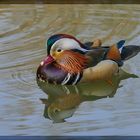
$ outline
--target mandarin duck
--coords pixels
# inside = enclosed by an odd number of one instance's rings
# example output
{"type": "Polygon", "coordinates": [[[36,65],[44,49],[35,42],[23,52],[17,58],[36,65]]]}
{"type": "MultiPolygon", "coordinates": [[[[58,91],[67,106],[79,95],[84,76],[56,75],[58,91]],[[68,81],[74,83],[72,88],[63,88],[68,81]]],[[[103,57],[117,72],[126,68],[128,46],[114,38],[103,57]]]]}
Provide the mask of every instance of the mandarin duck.
{"type": "Polygon", "coordinates": [[[94,42],[90,42],[82,43],[77,39],[74,37],[70,35],[64,34],[58,34],[51,36],[47,41],[47,55],[40,64],[37,70],[37,79],[41,81],[46,82],[53,84],[70,85],[75,85],[79,83],[92,82],[98,80],[104,80],[109,83],[112,84],[110,80],[113,75],[117,75],[119,68],[123,65],[124,61],[138,54],[140,50],[140,46],[132,45],[124,46],[125,40],[122,40],[115,44],[110,46],[100,46],[102,45],[100,40],[98,40],[94,42]]]}

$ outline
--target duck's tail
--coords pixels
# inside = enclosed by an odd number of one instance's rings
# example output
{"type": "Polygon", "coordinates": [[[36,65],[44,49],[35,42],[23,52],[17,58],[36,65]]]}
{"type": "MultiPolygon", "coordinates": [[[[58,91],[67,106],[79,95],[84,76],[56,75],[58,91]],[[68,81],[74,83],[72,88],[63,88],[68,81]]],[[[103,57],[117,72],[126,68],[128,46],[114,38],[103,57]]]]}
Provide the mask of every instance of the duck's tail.
{"type": "Polygon", "coordinates": [[[117,48],[118,48],[121,55],[121,59],[122,61],[127,60],[137,55],[140,51],[140,46],[134,45],[132,45],[124,46],[125,40],[122,40],[117,43],[117,48]]]}
{"type": "Polygon", "coordinates": [[[137,55],[140,51],[140,46],[132,45],[124,46],[125,40],[122,40],[118,42],[118,43],[111,46],[107,54],[107,58],[110,59],[111,59],[117,62],[119,66],[122,66],[123,65],[123,61],[127,60],[137,55]]]}
{"type": "Polygon", "coordinates": [[[121,51],[121,59],[124,61],[129,59],[137,55],[140,51],[140,46],[134,45],[127,45],[129,46],[124,46],[122,50],[121,51]]]}

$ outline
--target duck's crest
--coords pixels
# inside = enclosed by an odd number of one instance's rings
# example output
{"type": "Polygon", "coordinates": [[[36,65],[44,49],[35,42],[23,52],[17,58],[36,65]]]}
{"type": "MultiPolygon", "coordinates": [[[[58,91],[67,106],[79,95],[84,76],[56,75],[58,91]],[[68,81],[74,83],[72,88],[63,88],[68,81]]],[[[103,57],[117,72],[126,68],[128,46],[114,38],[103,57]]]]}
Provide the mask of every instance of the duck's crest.
{"type": "Polygon", "coordinates": [[[46,44],[47,44],[46,48],[47,46],[47,53],[50,54],[50,51],[53,44],[57,41],[63,38],[67,38],[72,39],[79,43],[80,46],[83,47],[85,46],[81,43],[81,42],[71,35],[65,34],[56,34],[52,36],[48,39],[46,44]]]}

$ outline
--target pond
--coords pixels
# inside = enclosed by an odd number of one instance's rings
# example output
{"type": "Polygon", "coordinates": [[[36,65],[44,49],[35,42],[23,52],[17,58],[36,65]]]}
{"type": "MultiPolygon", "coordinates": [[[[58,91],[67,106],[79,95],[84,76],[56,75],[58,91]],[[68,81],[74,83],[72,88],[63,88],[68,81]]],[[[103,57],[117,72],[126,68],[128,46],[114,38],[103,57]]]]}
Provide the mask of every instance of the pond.
{"type": "Polygon", "coordinates": [[[30,5],[21,4],[0,5],[0,107],[0,135],[58,135],[56,136],[65,135],[131,135],[139,135],[140,125],[140,106],[139,102],[140,98],[140,79],[135,77],[140,76],[140,54],[125,62],[120,77],[114,77],[113,81],[115,86],[113,88],[105,83],[105,82],[73,86],[74,87],[66,87],[47,85],[36,81],[36,71],[39,64],[46,55],[47,52],[45,46],[46,39],[52,35],[58,33],[65,33],[73,35],[83,42],[90,41],[100,37],[104,45],[109,45],[117,42],[122,39],[126,39],[126,45],[140,45],[140,5],[102,4],[104,5],[96,4],[74,4],[48,4],[28,4],[30,5]]]}

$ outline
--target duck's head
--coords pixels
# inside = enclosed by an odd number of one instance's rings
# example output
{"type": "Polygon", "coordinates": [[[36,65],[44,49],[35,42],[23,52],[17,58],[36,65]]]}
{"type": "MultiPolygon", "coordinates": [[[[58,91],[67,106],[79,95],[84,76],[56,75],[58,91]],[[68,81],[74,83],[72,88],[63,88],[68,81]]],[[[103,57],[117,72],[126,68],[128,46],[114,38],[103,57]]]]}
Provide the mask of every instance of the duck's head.
{"type": "Polygon", "coordinates": [[[71,73],[76,73],[81,72],[84,68],[86,64],[87,59],[84,54],[89,50],[87,50],[85,49],[83,44],[78,40],[74,37],[70,35],[62,34],[57,34],[52,36],[48,39],[46,44],[47,50],[47,52],[48,56],[42,62],[42,64],[47,63],[47,64],[54,63],[58,66],[67,71],[71,73]]]}

